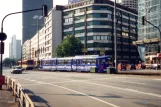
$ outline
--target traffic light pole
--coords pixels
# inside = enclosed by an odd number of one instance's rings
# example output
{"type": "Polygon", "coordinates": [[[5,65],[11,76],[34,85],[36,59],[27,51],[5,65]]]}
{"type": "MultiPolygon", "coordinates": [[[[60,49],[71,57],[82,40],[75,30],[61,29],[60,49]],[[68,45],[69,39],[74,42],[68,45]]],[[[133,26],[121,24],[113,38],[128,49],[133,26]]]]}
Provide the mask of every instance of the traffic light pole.
{"type": "MultiPolygon", "coordinates": [[[[161,29],[160,31],[159,27],[156,26],[149,21],[145,19],[145,16],[142,17],[144,17],[143,20],[144,21],[145,21],[157,29],[158,29],[158,30],[160,34],[160,43],[159,41],[160,49],[160,54],[161,52],[161,29]]],[[[144,22],[143,26],[145,24],[144,22]]]]}
{"type": "MultiPolygon", "coordinates": [[[[8,14],[2,19],[1,28],[0,36],[1,46],[1,51],[0,49],[1,54],[1,58],[0,62],[1,60],[0,64],[1,62],[0,67],[0,77],[2,77],[3,71],[3,67],[2,69],[3,65],[2,63],[3,57],[3,53],[2,52],[4,49],[4,47],[2,47],[2,44],[5,39],[6,41],[7,36],[4,32],[3,34],[3,23],[6,17],[7,17],[14,14],[24,13],[34,11],[42,10],[42,13],[45,18],[47,15],[47,6],[46,5],[42,5],[42,8],[33,9],[24,11],[16,12],[8,14]]],[[[2,88],[2,84],[0,84],[0,91],[2,88]]],[[[0,83],[2,83],[1,80],[0,83]]]]}

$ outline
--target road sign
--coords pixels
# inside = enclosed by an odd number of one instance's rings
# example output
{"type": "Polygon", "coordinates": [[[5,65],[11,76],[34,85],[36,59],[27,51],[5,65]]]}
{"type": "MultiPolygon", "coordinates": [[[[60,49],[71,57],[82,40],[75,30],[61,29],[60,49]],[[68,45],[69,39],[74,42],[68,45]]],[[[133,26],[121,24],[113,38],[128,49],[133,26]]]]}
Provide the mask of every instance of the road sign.
{"type": "Polygon", "coordinates": [[[87,52],[87,49],[85,48],[83,48],[82,51],[82,52],[86,53],[84,52],[87,52]]]}
{"type": "Polygon", "coordinates": [[[100,48],[100,53],[102,56],[105,52],[105,48],[100,48]]]}

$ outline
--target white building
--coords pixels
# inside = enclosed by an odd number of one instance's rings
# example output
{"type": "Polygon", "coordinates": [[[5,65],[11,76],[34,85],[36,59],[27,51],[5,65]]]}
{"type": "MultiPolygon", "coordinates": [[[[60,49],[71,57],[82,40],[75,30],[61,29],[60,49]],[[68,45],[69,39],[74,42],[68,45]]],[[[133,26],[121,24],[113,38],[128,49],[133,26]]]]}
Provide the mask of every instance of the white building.
{"type": "Polygon", "coordinates": [[[11,39],[11,43],[9,43],[9,58],[14,59],[20,59],[21,57],[21,40],[16,40],[16,35],[13,35],[11,39]]]}
{"type": "Polygon", "coordinates": [[[48,16],[49,17],[45,18],[45,58],[51,58],[55,57],[56,53],[55,55],[55,52],[57,45],[61,44],[62,38],[62,12],[58,10],[57,11],[57,6],[56,8],[51,10],[48,14],[48,16]]]}
{"type": "MultiPolygon", "coordinates": [[[[35,60],[36,61],[43,59],[51,58],[56,57],[55,54],[56,56],[55,52],[57,45],[60,45],[62,40],[62,11],[58,10],[57,9],[57,5],[56,8],[51,10],[48,14],[48,17],[45,18],[45,26],[40,30],[39,31],[36,35],[31,38],[30,43],[30,55],[31,59],[35,60]],[[38,40],[39,37],[39,42],[38,40]],[[38,50],[39,47],[39,52],[38,50]]],[[[27,43],[25,42],[23,46],[23,51],[24,57],[27,57],[27,51],[29,51],[26,46],[27,46],[28,42],[27,43]]],[[[58,6],[59,9],[61,9],[61,6],[58,6]]]]}
{"type": "Polygon", "coordinates": [[[31,59],[31,40],[27,40],[23,45],[23,50],[22,48],[23,53],[21,54],[23,54],[23,58],[24,60],[28,60],[31,59]]]}

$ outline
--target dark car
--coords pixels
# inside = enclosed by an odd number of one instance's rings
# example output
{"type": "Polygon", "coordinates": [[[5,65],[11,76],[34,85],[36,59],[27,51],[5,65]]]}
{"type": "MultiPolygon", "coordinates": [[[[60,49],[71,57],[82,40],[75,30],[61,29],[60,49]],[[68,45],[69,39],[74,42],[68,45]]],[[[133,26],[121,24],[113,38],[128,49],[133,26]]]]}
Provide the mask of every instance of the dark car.
{"type": "Polygon", "coordinates": [[[131,64],[130,70],[131,69],[132,70],[136,70],[136,68],[135,64],[131,64]]]}

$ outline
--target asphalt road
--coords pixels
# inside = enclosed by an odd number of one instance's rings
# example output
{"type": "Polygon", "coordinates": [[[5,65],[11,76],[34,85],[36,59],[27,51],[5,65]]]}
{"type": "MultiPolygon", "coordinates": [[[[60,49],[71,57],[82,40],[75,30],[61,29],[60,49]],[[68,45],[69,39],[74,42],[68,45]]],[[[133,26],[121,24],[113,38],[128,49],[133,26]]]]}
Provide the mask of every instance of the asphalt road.
{"type": "Polygon", "coordinates": [[[16,79],[23,87],[30,96],[33,101],[35,105],[42,107],[98,107],[161,107],[161,77],[147,76],[140,76],[120,75],[100,74],[88,73],[84,73],[62,72],[36,72],[31,71],[23,72],[23,74],[10,74],[9,70],[4,70],[4,74],[12,77],[16,79]]]}

